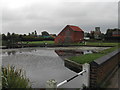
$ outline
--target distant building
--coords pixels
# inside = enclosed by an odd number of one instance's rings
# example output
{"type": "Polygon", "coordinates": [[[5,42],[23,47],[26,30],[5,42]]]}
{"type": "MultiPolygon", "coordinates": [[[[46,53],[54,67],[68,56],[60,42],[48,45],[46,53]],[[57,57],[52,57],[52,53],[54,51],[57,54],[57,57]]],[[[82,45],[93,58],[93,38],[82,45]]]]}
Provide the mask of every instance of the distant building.
{"type": "Polygon", "coordinates": [[[95,31],[91,31],[90,34],[90,38],[93,39],[102,39],[102,34],[100,30],[100,27],[95,27],[95,31]]]}
{"type": "Polygon", "coordinates": [[[95,39],[101,39],[101,34],[100,27],[95,27],[94,36],[95,39]]]}
{"type": "Polygon", "coordinates": [[[106,36],[109,37],[120,37],[120,29],[114,28],[116,29],[108,29],[106,33],[106,36]]]}
{"type": "Polygon", "coordinates": [[[115,31],[112,32],[112,37],[120,37],[120,30],[117,30],[115,31]]]}
{"type": "Polygon", "coordinates": [[[69,43],[80,42],[84,40],[84,32],[81,28],[77,27],[79,26],[67,25],[58,35],[55,39],[55,42],[56,44],[61,43],[69,43]]]}
{"type": "Polygon", "coordinates": [[[120,29],[116,28],[114,29],[108,29],[105,36],[105,39],[109,41],[120,41],[120,29]]]}

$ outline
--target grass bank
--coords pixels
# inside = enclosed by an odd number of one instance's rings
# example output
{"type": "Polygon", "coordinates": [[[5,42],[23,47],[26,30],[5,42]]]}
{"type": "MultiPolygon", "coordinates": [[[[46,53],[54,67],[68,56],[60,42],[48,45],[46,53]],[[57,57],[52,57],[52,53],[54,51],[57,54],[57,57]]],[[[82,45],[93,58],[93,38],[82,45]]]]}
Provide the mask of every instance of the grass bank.
{"type": "MultiPolygon", "coordinates": [[[[58,46],[62,47],[66,46],[64,47],[69,46],[94,46],[92,47],[96,46],[94,47],[99,46],[97,47],[101,46],[99,47],[106,46],[116,46],[120,45],[120,43],[116,43],[110,42],[112,43],[104,42],[99,42],[101,41],[97,42],[88,42],[90,41],[79,43],[71,43],[59,44],[55,44],[54,41],[21,41],[23,42],[18,42],[14,44],[7,44],[5,45],[7,49],[8,48],[14,48],[27,47],[42,47],[46,46],[50,47],[48,46],[52,47],[51,46],[53,47],[56,46],[54,47],[58,46]]],[[[4,41],[3,45],[3,47],[5,43],[4,41]]]]}
{"type": "MultiPolygon", "coordinates": [[[[110,42],[112,43],[102,42],[86,42],[82,43],[70,43],[60,44],[56,44],[59,45],[87,45],[100,46],[115,46],[120,45],[120,43],[114,43],[110,42]]],[[[33,45],[37,44],[42,45],[47,44],[52,45],[56,45],[54,42],[55,41],[32,41],[28,42],[21,42],[24,44],[35,44],[33,45]]]]}
{"type": "Polygon", "coordinates": [[[86,42],[82,43],[74,43],[70,45],[86,45],[99,46],[116,46],[120,45],[120,43],[114,43],[110,42],[112,43],[104,42],[86,42]]]}
{"type": "Polygon", "coordinates": [[[96,59],[101,57],[119,48],[120,48],[120,46],[116,46],[108,49],[106,49],[97,53],[87,54],[79,56],[74,56],[69,58],[69,60],[71,60],[78,63],[82,64],[87,63],[89,63],[96,59]]]}
{"type": "Polygon", "coordinates": [[[40,44],[44,45],[45,44],[50,44],[48,45],[52,44],[53,46],[54,42],[55,41],[33,41],[29,42],[21,42],[24,44],[40,44]]]}

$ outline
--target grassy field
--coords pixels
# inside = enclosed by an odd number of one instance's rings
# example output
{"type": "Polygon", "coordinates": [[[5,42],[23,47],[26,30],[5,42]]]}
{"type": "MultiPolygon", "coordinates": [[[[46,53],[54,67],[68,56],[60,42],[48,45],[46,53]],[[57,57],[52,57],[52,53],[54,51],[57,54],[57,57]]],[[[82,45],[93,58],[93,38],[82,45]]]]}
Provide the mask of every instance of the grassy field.
{"type": "Polygon", "coordinates": [[[99,42],[87,42],[86,45],[92,45],[105,46],[115,46],[119,44],[117,43],[111,43],[99,42]]]}
{"type": "Polygon", "coordinates": [[[104,50],[99,52],[99,53],[85,54],[86,55],[76,56],[70,57],[69,60],[71,60],[81,64],[88,63],[89,63],[94,60],[103,56],[119,48],[120,48],[120,47],[116,47],[118,46],[107,49],[104,50]]]}
{"type": "Polygon", "coordinates": [[[25,44],[42,44],[42,45],[46,43],[49,44],[54,44],[54,41],[32,41],[30,42],[22,42],[25,44]]]}
{"type": "Polygon", "coordinates": [[[100,46],[115,46],[120,45],[120,43],[113,43],[101,42],[87,42],[83,43],[75,43],[71,45],[87,45],[100,46]]]}
{"type": "MultiPolygon", "coordinates": [[[[88,42],[84,43],[78,43],[66,44],[63,45],[87,45],[100,46],[116,46],[120,45],[120,43],[113,43],[99,42],[88,42]]],[[[46,43],[49,44],[54,45],[55,44],[54,41],[31,41],[29,42],[23,42],[23,44],[35,44],[33,45],[38,44],[42,44],[42,45],[46,43]]]]}

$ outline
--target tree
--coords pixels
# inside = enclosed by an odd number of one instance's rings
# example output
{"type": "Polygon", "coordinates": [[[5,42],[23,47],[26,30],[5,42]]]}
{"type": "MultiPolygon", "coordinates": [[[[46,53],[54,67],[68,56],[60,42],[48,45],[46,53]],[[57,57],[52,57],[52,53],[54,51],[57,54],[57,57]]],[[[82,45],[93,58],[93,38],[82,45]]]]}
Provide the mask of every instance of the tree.
{"type": "Polygon", "coordinates": [[[27,36],[25,33],[23,36],[27,36]]]}
{"type": "Polygon", "coordinates": [[[91,31],[90,35],[90,39],[94,39],[94,31],[91,31]]]}
{"type": "Polygon", "coordinates": [[[2,40],[6,40],[5,41],[7,40],[7,36],[4,34],[2,34],[2,40]]]}
{"type": "Polygon", "coordinates": [[[42,36],[50,36],[48,32],[46,31],[41,32],[42,34],[42,36]]]}
{"type": "Polygon", "coordinates": [[[114,30],[110,29],[107,29],[106,36],[107,37],[111,37],[112,35],[112,31],[114,30]]]}
{"type": "Polygon", "coordinates": [[[34,36],[34,32],[32,32],[32,36],[34,36]]]}
{"type": "Polygon", "coordinates": [[[30,32],[28,35],[29,36],[31,36],[30,32]]]}
{"type": "Polygon", "coordinates": [[[34,31],[35,37],[37,37],[37,33],[36,30],[34,31]]]}
{"type": "Polygon", "coordinates": [[[7,36],[7,37],[8,42],[11,38],[11,35],[8,31],[7,36]]]}
{"type": "Polygon", "coordinates": [[[19,41],[20,41],[19,35],[14,33],[12,33],[12,39],[13,43],[15,43],[19,41]]]}

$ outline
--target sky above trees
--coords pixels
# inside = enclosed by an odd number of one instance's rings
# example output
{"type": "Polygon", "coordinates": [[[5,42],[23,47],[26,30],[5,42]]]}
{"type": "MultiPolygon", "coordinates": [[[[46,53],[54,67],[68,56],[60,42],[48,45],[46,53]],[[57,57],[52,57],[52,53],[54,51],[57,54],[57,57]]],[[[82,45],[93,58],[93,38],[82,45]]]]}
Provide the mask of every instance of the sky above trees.
{"type": "Polygon", "coordinates": [[[84,31],[88,32],[92,30],[94,30],[95,27],[101,27],[101,31],[105,33],[108,28],[117,28],[118,26],[118,0],[100,0],[102,1],[96,0],[87,0],[3,0],[2,5],[2,16],[0,13],[0,16],[2,20],[0,23],[0,26],[2,23],[2,33],[12,32],[17,33],[27,33],[31,32],[35,30],[40,34],[41,32],[46,30],[47,31],[50,33],[54,33],[57,34],[67,25],[74,25],[78,26],[84,30],[84,31]]]}

